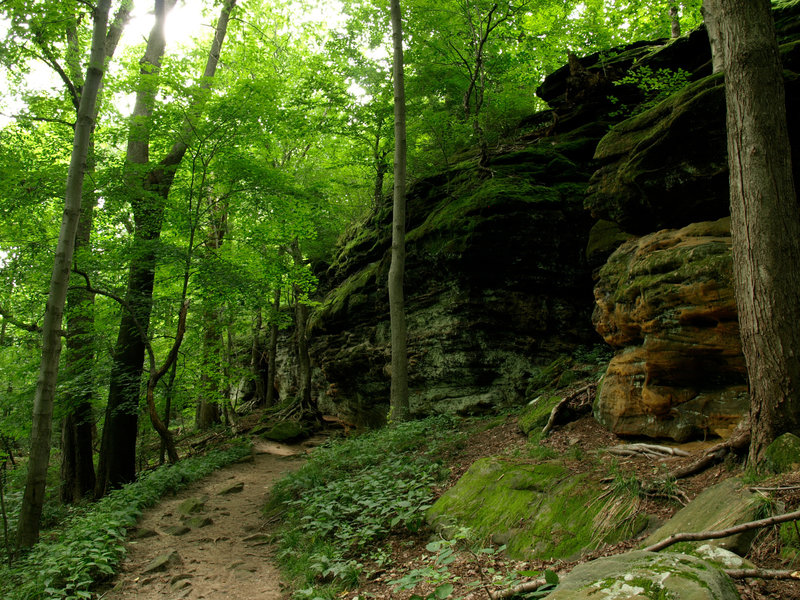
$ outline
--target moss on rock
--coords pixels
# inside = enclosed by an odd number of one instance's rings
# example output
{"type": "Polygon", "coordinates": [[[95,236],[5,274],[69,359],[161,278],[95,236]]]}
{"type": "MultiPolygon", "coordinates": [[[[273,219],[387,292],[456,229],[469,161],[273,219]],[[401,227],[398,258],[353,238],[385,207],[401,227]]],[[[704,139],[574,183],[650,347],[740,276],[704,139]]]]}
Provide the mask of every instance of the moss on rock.
{"type": "MultiPolygon", "coordinates": [[[[477,460],[453,488],[447,491],[429,510],[428,519],[434,526],[445,530],[456,525],[469,527],[478,537],[493,539],[497,543],[506,544],[508,555],[521,559],[569,557],[604,542],[614,542],[629,534],[629,523],[610,528],[598,539],[593,521],[604,505],[596,500],[604,493],[599,484],[584,474],[573,474],[562,462],[550,461],[534,464],[516,462],[494,457],[477,460]]],[[[644,522],[637,522],[636,527],[641,528],[644,522]]]]}
{"type": "Polygon", "coordinates": [[[773,441],[767,448],[765,452],[764,462],[764,466],[771,471],[775,473],[783,473],[795,469],[800,463],[800,437],[790,433],[785,433],[773,441]]]}

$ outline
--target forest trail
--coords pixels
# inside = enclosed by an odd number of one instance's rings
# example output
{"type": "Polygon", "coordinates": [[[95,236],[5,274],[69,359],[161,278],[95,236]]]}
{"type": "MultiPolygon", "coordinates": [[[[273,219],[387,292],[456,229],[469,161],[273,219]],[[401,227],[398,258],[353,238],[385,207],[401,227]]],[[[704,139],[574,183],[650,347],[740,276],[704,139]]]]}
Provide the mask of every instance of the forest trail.
{"type": "Polygon", "coordinates": [[[272,485],[284,474],[303,466],[307,446],[291,446],[260,440],[255,442],[252,457],[226,467],[178,492],[175,496],[165,498],[144,513],[128,542],[128,553],[110,590],[101,597],[106,600],[277,600],[282,598],[279,573],[272,560],[272,547],[266,540],[262,508],[272,485]],[[165,563],[152,570],[157,560],[165,563]]]}

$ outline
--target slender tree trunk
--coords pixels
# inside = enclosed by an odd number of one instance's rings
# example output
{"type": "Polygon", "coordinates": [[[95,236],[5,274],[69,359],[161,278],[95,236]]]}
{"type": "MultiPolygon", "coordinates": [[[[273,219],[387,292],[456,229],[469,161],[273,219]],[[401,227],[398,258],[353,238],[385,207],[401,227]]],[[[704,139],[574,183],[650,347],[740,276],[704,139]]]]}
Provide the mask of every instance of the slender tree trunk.
{"type": "Polygon", "coordinates": [[[736,295],[743,349],[748,369],[751,403],[751,441],[749,459],[754,466],[763,459],[766,446],[784,432],[800,433],[800,266],[800,211],[794,185],[790,146],[787,129],[783,75],[769,0],[705,0],[704,15],[711,15],[710,37],[722,40],[722,63],[725,71],[733,253],[736,295]]]}
{"type": "MultiPolygon", "coordinates": [[[[311,386],[311,368],[307,335],[308,306],[302,299],[303,292],[295,283],[294,287],[295,299],[295,332],[297,345],[299,400],[302,414],[318,421],[320,417],[316,403],[313,398],[311,386]]],[[[298,239],[294,238],[291,247],[291,253],[294,264],[298,268],[303,266],[303,262],[298,239]]]]}
{"type": "Polygon", "coordinates": [[[276,392],[275,388],[277,361],[278,321],[280,307],[281,289],[277,284],[274,292],[272,318],[270,325],[270,331],[268,353],[268,368],[266,390],[266,406],[269,407],[276,405],[276,400],[275,396],[276,392]]]}
{"type": "Polygon", "coordinates": [[[21,548],[31,547],[38,539],[50,454],[53,402],[61,349],[61,326],[79,217],[85,165],[94,124],[95,106],[105,68],[104,46],[110,8],[110,0],[100,0],[93,12],[93,29],[91,54],[79,107],[66,186],[65,205],[51,280],[43,326],[41,365],[34,400],[33,422],[28,472],[17,532],[17,545],[21,548]]]}
{"type": "MultiPolygon", "coordinates": [[[[177,370],[177,359],[172,365],[170,369],[170,373],[168,381],[166,385],[165,396],[164,415],[163,420],[164,426],[168,431],[170,426],[171,416],[172,402],[174,394],[174,387],[177,370]]],[[[162,436],[160,445],[159,464],[164,464],[167,447],[166,441],[162,436]]]]}
{"type": "Polygon", "coordinates": [[[681,27],[678,15],[678,6],[671,6],[669,10],[669,14],[671,23],[671,38],[674,39],[679,38],[681,34],[681,27]]]}
{"type": "MultiPolygon", "coordinates": [[[[127,158],[130,189],[134,190],[132,201],[134,216],[134,246],[137,250],[130,263],[126,298],[134,310],[133,316],[126,310],[122,316],[114,354],[98,469],[96,496],[102,496],[110,489],[131,481],[135,478],[135,458],[139,396],[146,344],[133,321],[136,317],[146,333],[149,326],[157,255],[156,250],[160,236],[165,206],[176,171],[186,152],[200,104],[191,106],[183,129],[169,151],[159,163],[151,167],[149,161],[149,144],[159,65],[164,51],[164,18],[168,9],[174,6],[175,0],[156,0],[157,20],[148,40],[129,136],[127,158]]],[[[230,14],[237,0],[226,0],[222,7],[200,87],[207,90],[215,73],[230,14]]]]}
{"type": "Polygon", "coordinates": [[[251,348],[250,366],[253,379],[254,389],[254,404],[259,405],[264,404],[266,400],[266,396],[264,380],[262,371],[262,359],[263,355],[261,334],[263,325],[262,311],[260,307],[256,313],[252,336],[253,336],[251,348]]]}
{"type": "MultiPolygon", "coordinates": [[[[65,318],[67,326],[65,361],[64,367],[69,391],[66,401],[66,412],[62,425],[61,500],[65,503],[76,502],[93,494],[96,481],[93,458],[93,435],[94,423],[92,405],[93,394],[94,340],[94,294],[82,288],[74,288],[67,291],[65,318]]],[[[90,251],[90,239],[92,228],[95,197],[93,190],[89,190],[82,206],[75,242],[75,255],[90,251]]],[[[86,171],[93,171],[91,165],[86,171]]]]}
{"type": "MultiPolygon", "coordinates": [[[[198,399],[196,414],[196,427],[201,430],[206,430],[220,423],[220,378],[222,366],[221,353],[220,309],[216,306],[208,304],[204,307],[203,318],[205,326],[203,345],[202,371],[200,381],[200,395],[198,399]]],[[[205,251],[209,260],[213,260],[222,246],[227,227],[227,206],[223,200],[214,200],[209,209],[209,217],[208,228],[205,245],[205,251]]]]}
{"type": "Polygon", "coordinates": [[[390,311],[391,343],[391,372],[390,417],[392,421],[406,421],[409,416],[407,340],[403,285],[405,266],[406,186],[406,110],[405,99],[402,21],[399,0],[391,0],[390,5],[393,36],[394,112],[395,134],[393,212],[391,262],[388,280],[390,311]]]}
{"type": "Polygon", "coordinates": [[[720,16],[715,6],[717,0],[707,1],[709,0],[703,0],[701,11],[708,36],[711,49],[712,59],[712,73],[722,72],[724,69],[723,63],[724,59],[723,34],[722,25],[719,21],[720,16]]]}

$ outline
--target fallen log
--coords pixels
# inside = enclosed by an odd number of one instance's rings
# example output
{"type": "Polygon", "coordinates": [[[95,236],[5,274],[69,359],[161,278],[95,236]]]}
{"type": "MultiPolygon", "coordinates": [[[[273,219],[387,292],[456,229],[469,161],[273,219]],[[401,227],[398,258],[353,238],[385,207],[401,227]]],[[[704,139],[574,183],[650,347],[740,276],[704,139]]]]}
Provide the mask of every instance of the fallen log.
{"type": "Polygon", "coordinates": [[[623,456],[643,455],[650,456],[676,456],[687,457],[691,455],[683,450],[666,446],[650,444],[637,443],[635,444],[625,444],[611,447],[607,449],[607,453],[623,456]]]}
{"type": "Polygon", "coordinates": [[[497,600],[512,597],[516,595],[535,591],[544,586],[547,582],[544,578],[541,578],[522,583],[512,587],[501,590],[488,592],[491,600],[497,600]]]}

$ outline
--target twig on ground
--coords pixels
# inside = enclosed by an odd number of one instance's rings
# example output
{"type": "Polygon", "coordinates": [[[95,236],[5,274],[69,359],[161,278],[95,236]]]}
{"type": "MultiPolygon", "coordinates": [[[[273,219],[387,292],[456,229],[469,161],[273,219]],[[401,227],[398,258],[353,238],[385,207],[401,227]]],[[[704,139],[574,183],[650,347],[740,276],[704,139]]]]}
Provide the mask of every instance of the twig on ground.
{"type": "Polygon", "coordinates": [[[800,571],[761,569],[756,568],[754,569],[724,569],[724,572],[729,576],[736,579],[749,578],[772,579],[789,579],[800,580],[800,571]]]}
{"type": "Polygon", "coordinates": [[[754,521],[743,523],[723,530],[696,532],[689,532],[674,534],[655,544],[644,548],[645,551],[657,552],[676,543],[683,541],[698,541],[723,538],[731,535],[799,519],[800,519],[800,511],[793,512],[754,521]]]}

